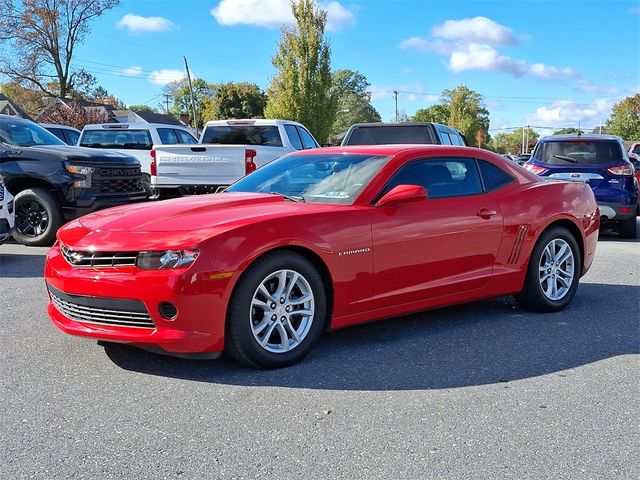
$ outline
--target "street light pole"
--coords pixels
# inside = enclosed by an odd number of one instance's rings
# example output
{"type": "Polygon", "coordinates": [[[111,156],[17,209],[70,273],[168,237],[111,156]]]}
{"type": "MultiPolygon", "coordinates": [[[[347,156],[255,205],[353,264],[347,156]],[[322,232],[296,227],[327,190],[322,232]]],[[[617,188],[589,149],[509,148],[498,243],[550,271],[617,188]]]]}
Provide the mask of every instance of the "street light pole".
{"type": "Polygon", "coordinates": [[[398,96],[399,92],[396,90],[393,91],[395,98],[395,121],[398,122],[398,96]]]}

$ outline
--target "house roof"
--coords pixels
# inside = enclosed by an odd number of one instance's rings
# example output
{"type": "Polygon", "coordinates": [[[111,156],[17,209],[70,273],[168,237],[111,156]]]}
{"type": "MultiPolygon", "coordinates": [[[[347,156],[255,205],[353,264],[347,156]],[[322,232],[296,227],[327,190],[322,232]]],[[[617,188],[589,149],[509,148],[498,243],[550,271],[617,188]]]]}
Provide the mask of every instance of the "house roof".
{"type": "Polygon", "coordinates": [[[179,120],[172,116],[167,114],[163,114],[152,112],[147,112],[134,110],[133,112],[139,117],[145,121],[149,123],[167,124],[168,125],[184,126],[184,124],[179,120]]]}
{"type": "Polygon", "coordinates": [[[16,116],[29,120],[33,120],[28,114],[17,105],[13,102],[7,97],[0,92],[0,113],[2,113],[9,107],[17,114],[16,116]]]}

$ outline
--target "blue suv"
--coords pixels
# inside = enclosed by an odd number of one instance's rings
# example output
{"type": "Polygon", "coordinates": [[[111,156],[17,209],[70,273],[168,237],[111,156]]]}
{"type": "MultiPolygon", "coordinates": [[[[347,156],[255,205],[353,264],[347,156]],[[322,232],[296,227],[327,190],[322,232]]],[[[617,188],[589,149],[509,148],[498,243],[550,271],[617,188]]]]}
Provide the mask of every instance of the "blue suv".
{"type": "Polygon", "coordinates": [[[634,174],[634,168],[628,158],[621,137],[606,135],[552,135],[541,138],[536,145],[529,161],[524,165],[528,170],[539,175],[563,180],[584,182],[590,185],[595,195],[601,213],[602,225],[617,230],[622,238],[636,238],[636,215],[638,211],[638,186],[634,174]]]}

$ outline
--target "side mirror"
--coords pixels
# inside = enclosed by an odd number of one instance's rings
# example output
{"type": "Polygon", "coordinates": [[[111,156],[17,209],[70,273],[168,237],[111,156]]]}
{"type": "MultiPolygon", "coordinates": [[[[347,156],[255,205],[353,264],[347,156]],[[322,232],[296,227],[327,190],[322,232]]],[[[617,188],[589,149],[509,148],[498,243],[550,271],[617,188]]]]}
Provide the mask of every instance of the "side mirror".
{"type": "Polygon", "coordinates": [[[381,199],[376,202],[375,207],[391,207],[406,203],[421,201],[427,199],[427,193],[424,187],[415,185],[398,185],[385,194],[381,199]]]}

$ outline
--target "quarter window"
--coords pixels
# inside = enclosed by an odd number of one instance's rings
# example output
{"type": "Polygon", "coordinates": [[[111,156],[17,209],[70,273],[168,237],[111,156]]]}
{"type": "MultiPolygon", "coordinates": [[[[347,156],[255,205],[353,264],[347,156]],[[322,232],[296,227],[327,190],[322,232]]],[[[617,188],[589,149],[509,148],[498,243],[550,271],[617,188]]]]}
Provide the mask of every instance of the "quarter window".
{"type": "Polygon", "coordinates": [[[174,145],[180,143],[174,130],[173,129],[159,128],[158,127],[157,131],[160,138],[162,144],[167,145],[174,145]]]}
{"type": "Polygon", "coordinates": [[[175,131],[181,144],[196,144],[198,143],[197,139],[187,132],[182,130],[176,129],[175,131]]]}
{"type": "Polygon", "coordinates": [[[495,190],[513,181],[513,178],[501,169],[490,163],[482,160],[478,160],[478,163],[482,178],[485,192],[495,190]]]}
{"type": "Polygon", "coordinates": [[[290,141],[293,147],[298,150],[303,150],[303,145],[295,125],[284,125],[285,130],[290,141]]]}
{"type": "Polygon", "coordinates": [[[315,148],[318,146],[316,142],[311,135],[306,129],[301,127],[297,127],[299,133],[303,143],[304,148],[306,149],[310,149],[315,148]]]}

